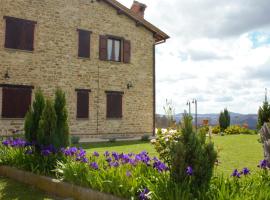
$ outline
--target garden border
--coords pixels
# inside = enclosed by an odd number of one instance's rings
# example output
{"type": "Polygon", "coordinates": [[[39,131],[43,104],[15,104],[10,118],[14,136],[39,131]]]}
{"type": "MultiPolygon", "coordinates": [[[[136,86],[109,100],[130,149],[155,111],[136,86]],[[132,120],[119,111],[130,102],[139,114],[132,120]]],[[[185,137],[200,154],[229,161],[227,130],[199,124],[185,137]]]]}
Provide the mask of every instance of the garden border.
{"type": "Polygon", "coordinates": [[[91,189],[85,188],[68,183],[60,181],[61,180],[51,178],[49,177],[37,175],[33,173],[17,169],[13,167],[7,166],[0,166],[0,175],[6,177],[11,178],[20,182],[37,187],[37,188],[54,195],[65,198],[72,198],[80,200],[124,200],[122,199],[109,194],[107,194],[97,191],[91,189]]]}

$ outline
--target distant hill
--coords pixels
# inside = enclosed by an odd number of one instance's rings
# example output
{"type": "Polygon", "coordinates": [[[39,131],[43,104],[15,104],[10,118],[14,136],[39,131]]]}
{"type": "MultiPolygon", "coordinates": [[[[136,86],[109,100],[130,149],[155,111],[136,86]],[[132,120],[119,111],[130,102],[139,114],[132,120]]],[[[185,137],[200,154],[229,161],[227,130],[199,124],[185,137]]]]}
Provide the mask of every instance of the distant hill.
{"type": "MultiPolygon", "coordinates": [[[[238,113],[230,112],[231,122],[232,126],[234,124],[238,124],[242,125],[242,124],[246,123],[250,129],[256,129],[257,125],[257,118],[258,118],[257,114],[242,114],[238,113]]],[[[211,113],[209,114],[198,114],[198,123],[199,125],[202,124],[203,120],[208,119],[210,125],[217,125],[218,123],[219,114],[211,113]]],[[[166,126],[165,119],[166,121],[166,117],[162,115],[158,114],[156,116],[157,127],[164,127],[166,126]]],[[[175,118],[178,123],[181,119],[183,115],[183,113],[178,113],[180,114],[176,114],[175,117],[175,118]]],[[[193,113],[193,118],[195,117],[193,113]]]]}

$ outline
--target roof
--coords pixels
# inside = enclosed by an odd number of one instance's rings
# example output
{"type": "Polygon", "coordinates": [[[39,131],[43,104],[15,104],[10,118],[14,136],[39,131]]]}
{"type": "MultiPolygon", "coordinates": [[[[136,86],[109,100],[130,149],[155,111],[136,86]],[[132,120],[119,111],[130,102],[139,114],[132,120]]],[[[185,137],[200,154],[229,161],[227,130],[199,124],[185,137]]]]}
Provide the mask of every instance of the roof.
{"type": "Polygon", "coordinates": [[[118,14],[124,14],[135,21],[137,27],[138,26],[142,26],[152,32],[155,39],[156,43],[157,44],[168,39],[169,39],[169,37],[166,33],[162,31],[158,28],[146,20],[142,17],[133,12],[128,8],[123,5],[117,1],[115,0],[102,0],[113,7],[117,10],[118,14]]]}

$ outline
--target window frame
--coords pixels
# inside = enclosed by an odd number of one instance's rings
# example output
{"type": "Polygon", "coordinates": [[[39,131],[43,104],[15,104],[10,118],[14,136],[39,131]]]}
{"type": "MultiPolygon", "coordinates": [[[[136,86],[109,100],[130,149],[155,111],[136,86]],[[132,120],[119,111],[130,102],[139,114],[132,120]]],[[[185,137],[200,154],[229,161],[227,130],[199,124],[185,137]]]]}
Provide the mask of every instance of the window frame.
{"type": "Polygon", "coordinates": [[[107,61],[118,62],[123,62],[123,44],[124,38],[110,35],[107,35],[107,61]],[[119,60],[115,60],[114,58],[115,54],[115,41],[119,41],[120,45],[119,46],[119,60]],[[112,59],[109,59],[108,48],[109,40],[112,40],[112,50],[111,55],[112,59]]]}
{"type": "Polygon", "coordinates": [[[106,95],[106,119],[110,120],[111,119],[119,120],[123,119],[123,98],[124,92],[114,91],[105,91],[106,95]],[[109,96],[113,96],[114,95],[118,95],[116,96],[121,97],[121,106],[118,108],[121,109],[117,111],[117,113],[114,109],[113,111],[113,113],[109,104],[109,100],[108,98],[109,96]]]}
{"type": "Polygon", "coordinates": [[[5,23],[4,38],[5,36],[4,43],[4,48],[8,49],[19,50],[29,52],[33,52],[35,48],[35,38],[36,26],[37,22],[36,21],[28,20],[20,18],[12,17],[8,16],[4,16],[5,23]],[[17,34],[17,44],[14,46],[10,46],[10,40],[14,40],[13,38],[15,34],[11,31],[14,31],[14,29],[8,30],[8,20],[12,20],[17,22],[16,25],[20,24],[19,25],[19,28],[15,29],[17,32],[19,29],[19,38],[17,34]],[[27,38],[25,35],[29,29],[33,32],[31,32],[32,38],[27,38]],[[28,40],[29,40],[30,39],[31,42],[30,45],[28,40]],[[25,28],[25,26],[28,26],[28,28],[25,28]],[[7,32],[10,31],[12,32],[7,32]]]}

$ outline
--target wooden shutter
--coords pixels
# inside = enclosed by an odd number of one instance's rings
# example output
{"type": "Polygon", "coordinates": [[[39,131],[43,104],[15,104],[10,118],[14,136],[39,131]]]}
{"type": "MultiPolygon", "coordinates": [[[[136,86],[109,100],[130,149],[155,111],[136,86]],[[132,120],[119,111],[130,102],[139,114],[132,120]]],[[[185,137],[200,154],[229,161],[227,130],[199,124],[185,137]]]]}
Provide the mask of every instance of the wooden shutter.
{"type": "Polygon", "coordinates": [[[78,30],[79,36],[79,42],[78,55],[79,57],[90,58],[90,33],[92,32],[83,30],[78,30]]]}
{"type": "Polygon", "coordinates": [[[18,88],[14,87],[8,88],[10,87],[4,87],[3,89],[2,108],[2,115],[3,117],[12,118],[24,118],[31,105],[31,101],[32,91],[30,88],[18,88]]]}
{"type": "Polygon", "coordinates": [[[126,40],[124,40],[123,49],[123,56],[124,54],[123,58],[123,62],[126,63],[130,63],[131,53],[131,45],[130,41],[126,40]]]}
{"type": "Polygon", "coordinates": [[[100,38],[99,51],[99,56],[100,60],[107,60],[107,38],[106,36],[102,36],[101,34],[100,38]]]}
{"type": "Polygon", "coordinates": [[[89,91],[79,91],[81,90],[77,91],[77,118],[89,118],[89,91]]]}
{"type": "Polygon", "coordinates": [[[118,92],[108,92],[107,95],[107,118],[122,118],[122,93],[118,92]]]}
{"type": "Polygon", "coordinates": [[[6,20],[6,27],[5,46],[7,48],[19,49],[24,50],[33,51],[34,41],[34,31],[36,22],[12,17],[4,17],[6,20]]]}
{"type": "Polygon", "coordinates": [[[5,48],[9,48],[18,49],[20,43],[20,39],[19,37],[21,32],[20,28],[20,24],[19,24],[18,20],[17,20],[13,18],[6,18],[6,24],[5,41],[5,48]]]}
{"type": "Polygon", "coordinates": [[[34,49],[34,36],[35,24],[30,22],[24,22],[24,30],[23,28],[24,35],[23,33],[24,37],[23,40],[24,42],[23,41],[24,44],[22,48],[25,50],[33,51],[34,49]]]}

